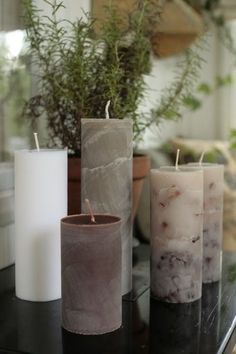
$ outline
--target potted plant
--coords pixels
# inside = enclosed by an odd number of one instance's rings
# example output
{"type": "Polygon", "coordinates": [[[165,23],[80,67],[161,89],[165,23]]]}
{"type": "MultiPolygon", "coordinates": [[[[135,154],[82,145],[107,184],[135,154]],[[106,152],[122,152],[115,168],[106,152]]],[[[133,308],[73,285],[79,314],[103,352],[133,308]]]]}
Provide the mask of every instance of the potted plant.
{"type": "MultiPolygon", "coordinates": [[[[155,2],[147,1],[140,1],[135,11],[127,14],[126,18],[119,16],[115,8],[111,6],[107,8],[107,16],[99,30],[99,36],[95,36],[94,25],[95,21],[88,16],[86,20],[80,19],[74,22],[59,19],[58,12],[64,5],[56,0],[52,1],[44,0],[49,4],[51,11],[50,16],[43,16],[30,0],[24,0],[25,16],[25,21],[27,29],[27,36],[33,60],[38,69],[38,75],[39,93],[28,101],[26,107],[26,116],[34,123],[45,114],[50,144],[63,147],[68,147],[70,156],[69,161],[69,199],[77,196],[79,192],[78,175],[80,160],[80,118],[100,118],[105,116],[104,111],[107,100],[111,100],[110,111],[110,118],[132,118],[134,133],[134,147],[136,148],[146,129],[164,119],[172,120],[180,117],[180,105],[192,88],[192,83],[198,75],[201,61],[198,52],[191,49],[187,50],[184,57],[178,67],[177,75],[170,88],[166,89],[158,102],[157,108],[145,113],[139,111],[139,104],[147,93],[144,75],[151,71],[151,32],[153,23],[160,11],[155,2]]],[[[137,180],[139,184],[142,176],[149,171],[149,161],[142,157],[136,157],[134,161],[134,180],[136,171],[138,170],[137,180]],[[144,167],[139,167],[142,160],[144,160],[144,167]]],[[[69,213],[77,212],[73,206],[69,206],[69,213]]],[[[76,201],[77,209],[80,204],[76,201]]]]}

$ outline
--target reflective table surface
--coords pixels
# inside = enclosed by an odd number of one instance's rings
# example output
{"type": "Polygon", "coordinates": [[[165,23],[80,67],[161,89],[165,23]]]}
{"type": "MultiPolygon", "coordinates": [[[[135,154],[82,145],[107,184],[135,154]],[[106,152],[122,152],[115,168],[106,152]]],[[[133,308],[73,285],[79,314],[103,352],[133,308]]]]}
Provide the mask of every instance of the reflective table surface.
{"type": "Polygon", "coordinates": [[[14,284],[14,267],[10,267],[0,271],[0,354],[15,353],[28,354],[150,354],[209,354],[232,353],[235,342],[236,310],[236,253],[224,252],[222,282],[204,285],[202,299],[189,304],[169,304],[150,299],[148,284],[149,262],[149,249],[148,245],[141,245],[135,251],[136,264],[134,268],[134,291],[132,295],[123,300],[123,324],[121,329],[109,334],[97,336],[85,336],[69,333],[61,328],[60,300],[44,303],[36,303],[19,300],[15,297],[14,284]]]}

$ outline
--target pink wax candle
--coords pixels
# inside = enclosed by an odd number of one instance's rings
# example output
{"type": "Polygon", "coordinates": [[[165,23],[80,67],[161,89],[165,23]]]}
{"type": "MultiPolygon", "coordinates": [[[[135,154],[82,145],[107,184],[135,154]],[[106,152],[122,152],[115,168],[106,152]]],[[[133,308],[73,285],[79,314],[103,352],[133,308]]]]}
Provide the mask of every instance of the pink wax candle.
{"type": "Polygon", "coordinates": [[[61,232],[62,282],[62,326],[70,332],[88,335],[102,334],[114,331],[121,326],[121,240],[120,229],[121,219],[115,216],[99,214],[94,215],[96,223],[91,223],[91,216],[84,214],[65,217],[61,221],[61,232]]]}

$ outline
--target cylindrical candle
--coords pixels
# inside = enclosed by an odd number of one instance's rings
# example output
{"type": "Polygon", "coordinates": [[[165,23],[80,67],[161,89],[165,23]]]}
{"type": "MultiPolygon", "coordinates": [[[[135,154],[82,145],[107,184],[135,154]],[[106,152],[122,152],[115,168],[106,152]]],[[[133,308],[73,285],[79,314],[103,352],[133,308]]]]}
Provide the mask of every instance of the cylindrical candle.
{"type": "Polygon", "coordinates": [[[199,166],[203,169],[204,183],[204,211],[203,234],[203,283],[208,283],[220,280],[221,276],[222,260],[222,248],[223,226],[223,200],[224,178],[224,166],[219,164],[203,163],[201,165],[197,164],[189,164],[189,166],[199,166]]]}
{"type": "Polygon", "coordinates": [[[132,123],[130,119],[118,120],[120,119],[81,119],[81,143],[82,153],[81,176],[81,189],[82,211],[86,212],[86,207],[84,203],[85,197],[90,200],[94,212],[99,213],[107,213],[119,216],[121,218],[122,254],[122,293],[123,295],[131,291],[132,287],[132,187],[132,158],[133,154],[132,143],[132,123]]]}
{"type": "Polygon", "coordinates": [[[90,215],[82,214],[81,215],[69,216],[61,220],[61,244],[62,266],[62,326],[67,330],[75,333],[91,335],[108,333],[118,329],[121,325],[121,255],[120,218],[109,215],[95,215],[96,223],[91,223],[90,215]]]}
{"type": "Polygon", "coordinates": [[[57,150],[41,149],[40,151],[34,150],[24,150],[15,152],[15,219],[16,241],[16,296],[22,299],[32,301],[48,301],[57,299],[61,297],[60,230],[60,219],[67,214],[67,150],[57,150]]]}
{"type": "Polygon", "coordinates": [[[187,303],[201,298],[202,270],[202,227],[203,223],[202,219],[203,205],[203,174],[201,170],[177,169],[169,167],[166,168],[151,170],[151,290],[152,296],[162,301],[177,303],[187,303]]]}

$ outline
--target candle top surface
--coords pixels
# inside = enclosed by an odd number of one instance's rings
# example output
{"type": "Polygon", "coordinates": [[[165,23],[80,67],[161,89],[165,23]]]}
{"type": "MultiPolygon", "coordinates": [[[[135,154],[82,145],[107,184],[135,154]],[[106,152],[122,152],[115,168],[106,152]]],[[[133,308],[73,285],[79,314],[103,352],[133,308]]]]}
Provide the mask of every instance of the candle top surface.
{"type": "Polygon", "coordinates": [[[49,153],[57,153],[66,152],[67,154],[67,149],[53,149],[43,148],[41,149],[40,147],[40,150],[34,149],[28,149],[16,150],[15,153],[20,154],[32,154],[49,153]]]}
{"type": "Polygon", "coordinates": [[[186,166],[200,168],[222,168],[225,166],[222,164],[215,163],[203,162],[202,163],[196,162],[191,162],[186,165],[186,166]]]}
{"type": "Polygon", "coordinates": [[[189,174],[199,172],[197,173],[202,173],[202,171],[200,167],[198,168],[192,168],[179,165],[177,169],[175,166],[162,166],[159,168],[155,169],[151,169],[151,172],[158,173],[167,172],[179,174],[184,174],[188,173],[189,174]]]}
{"type": "Polygon", "coordinates": [[[71,227],[75,227],[75,228],[79,226],[84,228],[88,228],[93,227],[93,228],[100,227],[104,227],[116,224],[118,224],[122,221],[119,217],[111,215],[105,214],[94,214],[94,216],[96,223],[92,222],[91,219],[91,215],[89,214],[81,214],[77,215],[73,215],[65,217],[61,219],[61,223],[71,227]]]}

